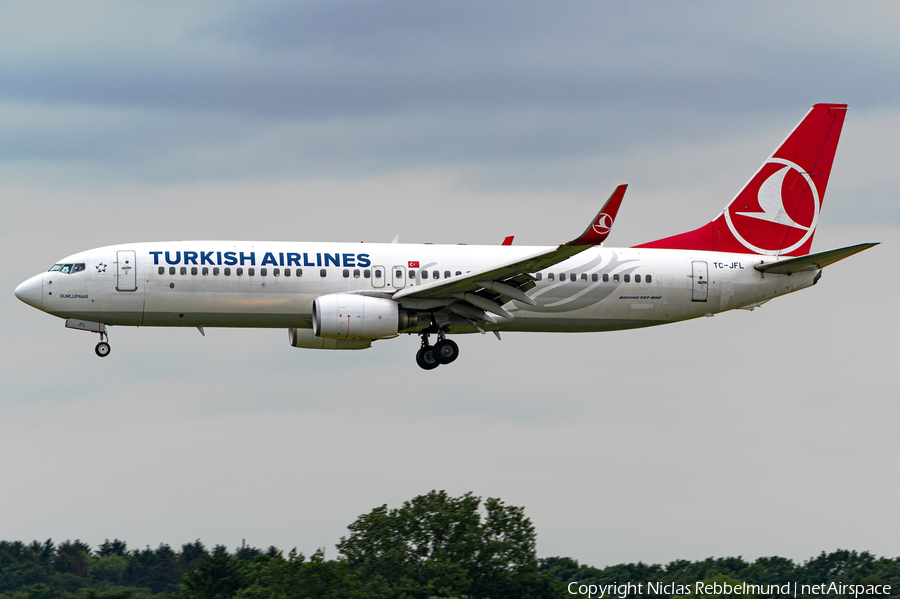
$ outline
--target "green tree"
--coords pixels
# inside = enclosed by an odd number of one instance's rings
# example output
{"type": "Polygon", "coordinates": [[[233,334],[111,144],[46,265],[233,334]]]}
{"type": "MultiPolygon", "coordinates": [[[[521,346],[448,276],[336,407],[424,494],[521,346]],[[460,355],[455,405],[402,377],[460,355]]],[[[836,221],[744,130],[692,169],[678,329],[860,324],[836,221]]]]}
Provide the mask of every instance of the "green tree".
{"type": "Polygon", "coordinates": [[[91,546],[77,539],[74,541],[65,541],[58,546],[53,560],[53,568],[57,573],[66,574],[72,574],[83,578],[88,576],[88,559],[92,553],[91,546]]]}
{"type": "Polygon", "coordinates": [[[425,599],[431,596],[461,596],[503,598],[557,597],[561,587],[554,578],[539,573],[535,551],[535,530],[522,508],[504,505],[499,499],[487,499],[482,516],[481,499],[468,493],[460,497],[451,497],[444,491],[434,491],[406,502],[396,510],[383,505],[360,517],[348,527],[351,536],[342,538],[337,547],[351,574],[363,580],[380,580],[390,589],[391,595],[425,599]]]}
{"type": "Polygon", "coordinates": [[[246,586],[246,579],[237,559],[231,556],[224,546],[216,546],[212,554],[199,560],[194,569],[185,573],[181,582],[181,594],[188,599],[229,599],[246,586]]]}
{"type": "Polygon", "coordinates": [[[114,539],[111,543],[108,538],[98,548],[96,552],[96,557],[103,558],[113,556],[120,556],[124,557],[128,554],[127,549],[127,544],[123,541],[118,540],[120,539],[114,539]]]}

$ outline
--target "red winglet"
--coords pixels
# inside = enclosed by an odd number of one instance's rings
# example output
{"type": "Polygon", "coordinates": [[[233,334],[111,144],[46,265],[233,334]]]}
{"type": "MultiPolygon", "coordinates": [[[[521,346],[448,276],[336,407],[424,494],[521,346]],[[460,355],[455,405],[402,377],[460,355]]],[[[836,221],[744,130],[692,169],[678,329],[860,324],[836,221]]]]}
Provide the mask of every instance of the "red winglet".
{"type": "Polygon", "coordinates": [[[625,193],[627,185],[623,184],[618,186],[587,228],[580,237],[566,244],[567,245],[599,245],[608,237],[625,193]]]}
{"type": "Polygon", "coordinates": [[[511,246],[513,242],[514,236],[508,236],[506,237],[505,237],[501,245],[506,246],[511,246]]]}

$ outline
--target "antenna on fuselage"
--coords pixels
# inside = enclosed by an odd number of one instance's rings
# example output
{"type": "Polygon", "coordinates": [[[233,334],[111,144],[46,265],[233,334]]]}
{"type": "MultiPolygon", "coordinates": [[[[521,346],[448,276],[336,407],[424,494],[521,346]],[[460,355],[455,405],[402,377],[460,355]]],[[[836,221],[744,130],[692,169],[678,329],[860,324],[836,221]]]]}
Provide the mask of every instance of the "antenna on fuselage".
{"type": "Polygon", "coordinates": [[[395,236],[391,242],[391,244],[397,244],[399,240],[399,234],[395,236]]]}

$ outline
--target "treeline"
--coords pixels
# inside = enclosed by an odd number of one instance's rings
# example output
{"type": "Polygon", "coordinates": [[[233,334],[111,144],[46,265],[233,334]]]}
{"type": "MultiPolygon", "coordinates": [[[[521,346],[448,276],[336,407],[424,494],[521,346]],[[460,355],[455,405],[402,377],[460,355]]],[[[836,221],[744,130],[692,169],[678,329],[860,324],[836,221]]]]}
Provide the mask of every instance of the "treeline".
{"type": "MultiPolygon", "coordinates": [[[[690,585],[703,580],[741,581],[756,584],[819,584],[833,581],[891,585],[894,594],[900,587],[900,559],[877,558],[866,552],[837,551],[797,564],[785,558],[771,557],[749,562],[739,557],[673,562],[665,565],[623,564],[600,569],[582,565],[568,557],[536,558],[534,528],[521,507],[508,506],[498,499],[483,500],[470,494],[454,497],[435,491],[404,503],[400,508],[379,507],[357,518],[337,545],[338,559],[326,560],[320,551],[307,558],[301,553],[242,546],[230,552],[225,546],[205,547],[199,540],[176,549],[164,544],[155,549],[131,550],[121,540],[106,541],[95,549],[78,540],[55,544],[50,540],[40,542],[0,541],[0,599],[308,599],[557,599],[576,596],[566,591],[570,583],[601,585],[658,582],[690,585]]],[[[647,593],[642,596],[666,597],[647,593]]]]}

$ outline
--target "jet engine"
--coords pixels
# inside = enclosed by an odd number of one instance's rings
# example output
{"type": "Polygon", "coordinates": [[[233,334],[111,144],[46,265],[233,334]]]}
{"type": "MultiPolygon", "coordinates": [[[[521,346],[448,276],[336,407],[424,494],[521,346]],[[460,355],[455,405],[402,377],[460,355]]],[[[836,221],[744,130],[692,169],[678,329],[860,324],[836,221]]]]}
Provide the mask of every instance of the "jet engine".
{"type": "Polygon", "coordinates": [[[315,336],[311,329],[298,329],[292,328],[288,329],[290,346],[300,348],[338,350],[351,350],[366,349],[371,347],[371,340],[347,339],[327,339],[315,336]]]}
{"type": "Polygon", "coordinates": [[[353,294],[342,293],[322,296],[315,299],[313,305],[313,331],[316,336],[329,339],[383,339],[397,336],[400,330],[406,329],[415,324],[416,316],[401,308],[397,302],[389,299],[353,294]]]}

